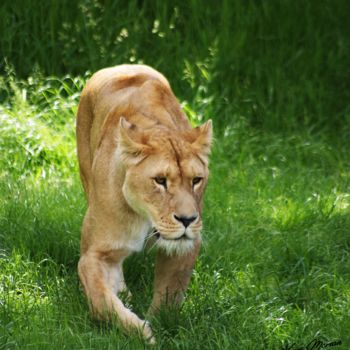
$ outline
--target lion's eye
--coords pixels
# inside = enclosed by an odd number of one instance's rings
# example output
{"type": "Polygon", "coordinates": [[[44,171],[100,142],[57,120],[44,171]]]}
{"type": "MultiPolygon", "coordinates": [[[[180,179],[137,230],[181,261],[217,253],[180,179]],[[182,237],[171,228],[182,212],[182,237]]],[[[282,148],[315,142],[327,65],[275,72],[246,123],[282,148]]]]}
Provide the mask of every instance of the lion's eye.
{"type": "Polygon", "coordinates": [[[202,180],[202,178],[200,177],[194,177],[192,181],[193,186],[199,184],[202,180]]]}
{"type": "Polygon", "coordinates": [[[167,182],[165,177],[155,177],[154,180],[157,184],[164,186],[166,189],[167,182]]]}

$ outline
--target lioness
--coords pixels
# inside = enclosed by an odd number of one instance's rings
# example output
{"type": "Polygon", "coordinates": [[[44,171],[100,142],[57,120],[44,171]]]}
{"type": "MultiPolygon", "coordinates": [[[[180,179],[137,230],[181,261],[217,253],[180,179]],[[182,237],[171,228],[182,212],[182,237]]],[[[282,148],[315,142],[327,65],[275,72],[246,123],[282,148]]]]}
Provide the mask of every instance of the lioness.
{"type": "Polygon", "coordinates": [[[152,235],[158,248],[155,271],[154,294],[150,312],[157,310],[163,302],[180,303],[187,287],[200,246],[202,200],[208,177],[208,158],[212,135],[211,120],[196,128],[192,128],[164,76],[152,68],[142,65],[122,65],[101,70],[94,74],[83,90],[77,114],[77,147],[81,178],[88,203],[88,208],[83,222],[81,238],[81,256],[78,266],[78,272],[92,311],[96,317],[115,315],[125,331],[137,330],[146,338],[154,341],[149,325],[123,305],[117,294],[126,290],[122,267],[124,259],[133,252],[141,251],[147,238],[152,235]]]}

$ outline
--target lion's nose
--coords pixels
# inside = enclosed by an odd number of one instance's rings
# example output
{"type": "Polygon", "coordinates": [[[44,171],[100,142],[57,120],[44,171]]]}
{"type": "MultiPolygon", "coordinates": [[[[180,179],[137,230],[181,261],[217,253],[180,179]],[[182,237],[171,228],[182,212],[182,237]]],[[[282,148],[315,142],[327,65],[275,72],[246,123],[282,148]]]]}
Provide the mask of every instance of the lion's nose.
{"type": "Polygon", "coordinates": [[[174,218],[178,221],[182,223],[186,229],[193,221],[195,221],[196,220],[198,216],[197,214],[190,217],[185,216],[181,216],[179,217],[174,214],[174,218]]]}

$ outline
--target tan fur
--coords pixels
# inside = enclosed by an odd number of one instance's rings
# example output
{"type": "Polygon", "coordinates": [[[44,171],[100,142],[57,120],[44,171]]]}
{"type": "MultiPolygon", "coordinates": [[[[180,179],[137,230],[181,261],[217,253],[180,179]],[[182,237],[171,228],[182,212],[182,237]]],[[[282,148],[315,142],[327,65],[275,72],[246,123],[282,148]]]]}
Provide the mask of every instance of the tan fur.
{"type": "Polygon", "coordinates": [[[88,209],[83,223],[81,241],[81,256],[78,268],[80,278],[94,314],[99,317],[115,315],[124,329],[128,331],[138,330],[144,337],[154,341],[149,325],[125,307],[117,296],[119,292],[126,290],[122,268],[123,261],[131,253],[142,249],[147,236],[154,227],[158,234],[151,239],[158,248],[155,272],[154,295],[150,311],[157,310],[163,302],[179,303],[187,287],[200,246],[201,215],[202,199],[208,176],[208,158],[211,140],[211,121],[195,129],[189,123],[164,76],[150,67],[139,65],[123,65],[101,70],[93,75],[82,92],[77,119],[77,145],[81,178],[88,202],[88,209]],[[182,219],[192,217],[193,221],[186,227],[182,219]],[[166,185],[157,183],[159,177],[166,178],[166,185]],[[195,177],[203,178],[198,184],[192,185],[195,177]]]}

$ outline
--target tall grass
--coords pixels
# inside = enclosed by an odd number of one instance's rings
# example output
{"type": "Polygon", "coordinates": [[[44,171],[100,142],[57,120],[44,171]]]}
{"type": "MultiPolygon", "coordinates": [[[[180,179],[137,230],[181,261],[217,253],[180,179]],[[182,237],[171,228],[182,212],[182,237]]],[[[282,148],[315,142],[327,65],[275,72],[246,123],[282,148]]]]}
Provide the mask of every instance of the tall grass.
{"type": "Polygon", "coordinates": [[[21,76],[28,76],[37,67],[46,74],[62,75],[68,73],[82,75],[86,70],[94,71],[102,67],[123,63],[145,62],[166,73],[180,98],[190,100],[197,96],[201,102],[216,99],[216,104],[206,106],[211,115],[226,124],[234,121],[237,114],[246,116],[253,126],[277,130],[304,127],[340,129],[349,124],[350,74],[348,62],[350,26],[347,16],[350,11],[350,4],[347,0],[295,1],[233,1],[223,0],[219,2],[194,0],[188,1],[100,1],[96,0],[62,1],[36,1],[26,5],[20,0],[2,2],[0,6],[0,50],[21,76]]]}

